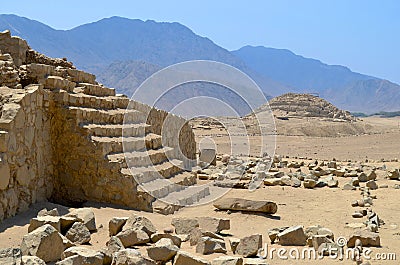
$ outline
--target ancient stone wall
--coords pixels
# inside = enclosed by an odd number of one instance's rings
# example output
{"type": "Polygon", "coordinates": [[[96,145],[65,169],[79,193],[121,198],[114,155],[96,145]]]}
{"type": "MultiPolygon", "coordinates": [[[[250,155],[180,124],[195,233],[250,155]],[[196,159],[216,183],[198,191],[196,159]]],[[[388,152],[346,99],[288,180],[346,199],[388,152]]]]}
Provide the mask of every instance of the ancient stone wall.
{"type": "Polygon", "coordinates": [[[21,89],[12,89],[5,87],[0,88],[1,113],[0,124],[0,220],[12,216],[17,212],[26,210],[30,204],[41,201],[45,201],[51,196],[53,189],[53,168],[52,159],[53,155],[50,140],[50,117],[48,112],[48,108],[50,104],[50,93],[44,90],[38,85],[34,85],[21,89]]]}
{"type": "MultiPolygon", "coordinates": [[[[87,200],[119,204],[142,210],[152,210],[153,197],[141,190],[132,175],[125,170],[128,166],[123,156],[115,161],[110,160],[109,155],[122,154],[120,138],[124,115],[126,108],[136,114],[134,122],[143,123],[147,133],[151,136],[149,142],[153,153],[162,152],[157,149],[163,146],[173,149],[168,152],[169,159],[179,159],[185,162],[185,158],[195,159],[196,145],[194,135],[190,127],[183,118],[171,115],[164,111],[154,109],[149,106],[115,94],[115,90],[101,86],[95,80],[95,76],[75,69],[72,64],[64,59],[53,59],[31,50],[25,41],[13,36],[7,31],[0,34],[0,123],[0,220],[14,215],[25,210],[33,203],[50,199],[67,204],[81,203],[87,200]],[[101,140],[95,141],[98,131],[88,129],[87,125],[96,126],[104,134],[101,140]],[[109,129],[101,130],[103,125],[110,125],[109,129]],[[162,135],[162,144],[158,144],[159,135],[162,135]]],[[[163,164],[163,174],[170,176],[179,172],[172,166],[163,164]]],[[[158,163],[164,163],[162,154],[157,154],[158,163]]],[[[141,145],[135,145],[133,149],[142,152],[141,145]]],[[[139,164],[133,166],[140,168],[144,160],[136,160],[139,164]]],[[[186,168],[190,169],[192,163],[186,162],[186,168]]],[[[143,140],[145,149],[148,140],[143,140]]]]}

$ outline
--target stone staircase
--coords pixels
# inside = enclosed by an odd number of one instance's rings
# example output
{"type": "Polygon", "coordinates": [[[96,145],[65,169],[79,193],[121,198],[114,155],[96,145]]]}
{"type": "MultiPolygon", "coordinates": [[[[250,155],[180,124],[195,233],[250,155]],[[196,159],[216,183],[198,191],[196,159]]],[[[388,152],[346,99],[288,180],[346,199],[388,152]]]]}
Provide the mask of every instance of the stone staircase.
{"type": "Polygon", "coordinates": [[[146,123],[146,114],[140,110],[142,104],[134,102],[123,96],[116,95],[114,89],[107,88],[96,84],[78,83],[75,88],[57,91],[56,100],[66,113],[68,119],[74,120],[88,140],[99,150],[114,172],[118,172],[122,178],[134,179],[139,185],[136,189],[149,194],[158,200],[152,203],[153,211],[165,214],[172,213],[185,205],[193,205],[210,194],[209,186],[196,186],[196,175],[183,169],[183,162],[173,157],[174,148],[163,146],[161,135],[152,133],[151,126],[146,123]]]}

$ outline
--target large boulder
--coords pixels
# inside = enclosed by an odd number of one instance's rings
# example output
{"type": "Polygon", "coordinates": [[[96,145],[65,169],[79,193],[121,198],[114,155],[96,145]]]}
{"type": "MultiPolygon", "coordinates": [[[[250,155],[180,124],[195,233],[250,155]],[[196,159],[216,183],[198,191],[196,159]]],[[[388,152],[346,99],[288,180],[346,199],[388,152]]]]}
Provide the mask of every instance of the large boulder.
{"type": "Polygon", "coordinates": [[[96,225],[95,216],[93,210],[90,208],[78,208],[80,209],[75,209],[66,215],[64,216],[70,217],[74,217],[80,220],[89,230],[90,231],[96,231],[96,225]]]}
{"type": "Polygon", "coordinates": [[[174,261],[174,265],[210,265],[210,262],[202,258],[183,251],[179,251],[175,257],[174,261]]]}
{"type": "Polygon", "coordinates": [[[202,237],[198,242],[196,248],[196,252],[205,255],[216,253],[225,253],[227,252],[226,247],[224,240],[212,238],[210,237],[202,237]]]}
{"type": "Polygon", "coordinates": [[[262,248],[262,235],[258,234],[255,234],[241,239],[236,249],[235,253],[239,255],[246,257],[256,256],[260,248],[262,248]]]}
{"type": "Polygon", "coordinates": [[[175,228],[175,233],[178,234],[190,234],[193,229],[199,227],[199,222],[197,219],[185,218],[173,218],[171,223],[175,228]]]}
{"type": "Polygon", "coordinates": [[[214,205],[217,209],[222,210],[242,211],[247,212],[260,212],[270,214],[275,214],[277,211],[277,205],[275,202],[267,201],[256,201],[239,198],[224,198],[215,202],[214,205]]]}
{"type": "Polygon", "coordinates": [[[68,231],[65,236],[73,243],[79,244],[79,245],[90,242],[91,238],[91,235],[89,230],[83,223],[77,222],[72,225],[72,226],[68,231]]]}
{"type": "Polygon", "coordinates": [[[295,226],[287,229],[279,233],[277,236],[280,245],[287,246],[302,246],[306,245],[307,241],[307,237],[305,234],[302,226],[295,226]]]}
{"type": "Polygon", "coordinates": [[[150,242],[150,239],[148,234],[142,230],[139,230],[135,228],[130,228],[122,231],[115,236],[120,239],[124,247],[131,247],[131,246],[144,244],[150,242]]]}
{"type": "Polygon", "coordinates": [[[21,245],[21,250],[23,255],[32,256],[36,256],[40,258],[46,262],[51,262],[59,260],[64,250],[64,245],[63,241],[62,236],[54,227],[49,224],[46,224],[25,235],[24,234],[21,245]]]}
{"type": "Polygon", "coordinates": [[[147,250],[148,256],[152,259],[156,261],[166,262],[172,259],[176,254],[179,250],[179,248],[175,245],[171,239],[165,238],[163,238],[156,242],[154,246],[148,247],[147,250]]]}

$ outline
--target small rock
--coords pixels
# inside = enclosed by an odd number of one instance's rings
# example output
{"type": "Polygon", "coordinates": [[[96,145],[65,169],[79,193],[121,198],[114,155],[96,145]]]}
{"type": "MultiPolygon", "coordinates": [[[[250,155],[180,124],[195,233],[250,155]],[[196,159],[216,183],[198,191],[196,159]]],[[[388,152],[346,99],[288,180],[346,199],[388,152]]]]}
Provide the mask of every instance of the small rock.
{"type": "Polygon", "coordinates": [[[136,264],[141,265],[156,265],[156,263],[152,261],[141,256],[140,252],[135,249],[124,249],[115,253],[113,258],[112,265],[132,265],[136,264]]]}
{"type": "Polygon", "coordinates": [[[113,236],[111,236],[110,240],[106,243],[106,247],[103,247],[100,251],[104,256],[103,264],[106,265],[112,264],[113,254],[121,250],[125,249],[121,241],[117,237],[113,236]]]}
{"type": "Polygon", "coordinates": [[[128,219],[127,217],[113,217],[109,222],[109,236],[113,236],[117,234],[122,231],[122,229],[128,219]]]}
{"type": "Polygon", "coordinates": [[[36,217],[38,218],[33,218],[30,220],[30,224],[28,228],[28,233],[31,232],[39,227],[43,226],[45,224],[49,224],[55,228],[58,232],[61,232],[60,217],[50,216],[44,215],[46,216],[36,217]]]}
{"type": "Polygon", "coordinates": [[[303,184],[304,188],[306,188],[313,189],[317,184],[317,182],[315,180],[311,179],[304,179],[303,184]]]}
{"type": "Polygon", "coordinates": [[[38,212],[37,217],[49,216],[53,216],[56,217],[60,216],[58,211],[57,208],[51,209],[53,210],[48,210],[45,208],[43,209],[42,210],[38,212]]]}
{"type": "Polygon", "coordinates": [[[367,180],[366,186],[372,190],[374,190],[378,189],[378,186],[374,180],[369,180],[368,182],[367,180]]]}
{"type": "Polygon", "coordinates": [[[234,254],[235,253],[238,245],[239,245],[240,241],[240,239],[236,238],[230,238],[228,239],[230,246],[231,250],[234,254]]]}

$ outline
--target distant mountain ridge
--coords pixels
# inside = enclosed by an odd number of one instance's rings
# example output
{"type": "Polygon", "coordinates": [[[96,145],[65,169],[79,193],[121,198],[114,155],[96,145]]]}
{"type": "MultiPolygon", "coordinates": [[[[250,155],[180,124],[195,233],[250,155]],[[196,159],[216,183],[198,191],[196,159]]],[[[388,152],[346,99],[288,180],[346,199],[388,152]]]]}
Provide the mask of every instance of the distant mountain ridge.
{"type": "Polygon", "coordinates": [[[400,86],[385,80],[352,72],[348,67],[327,65],[317,60],[301,57],[287,50],[259,47],[246,46],[236,51],[231,52],[217,45],[207,38],[196,35],[188,28],[178,23],[168,23],[116,17],[106,18],[99,21],[79,26],[69,30],[56,30],[46,25],[36,21],[14,15],[0,15],[0,30],[10,29],[12,33],[26,39],[33,48],[52,57],[66,57],[80,68],[95,73],[98,77],[99,81],[129,95],[143,80],[156,71],[166,66],[176,63],[189,60],[212,60],[222,62],[233,66],[245,72],[257,82],[266,95],[276,96],[289,92],[305,93],[314,92],[343,109],[368,113],[382,111],[393,111],[400,110],[400,86]]]}

